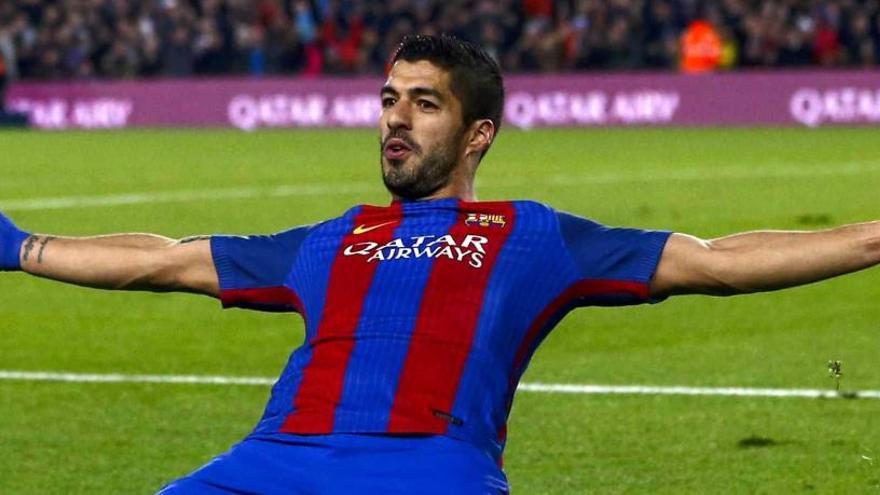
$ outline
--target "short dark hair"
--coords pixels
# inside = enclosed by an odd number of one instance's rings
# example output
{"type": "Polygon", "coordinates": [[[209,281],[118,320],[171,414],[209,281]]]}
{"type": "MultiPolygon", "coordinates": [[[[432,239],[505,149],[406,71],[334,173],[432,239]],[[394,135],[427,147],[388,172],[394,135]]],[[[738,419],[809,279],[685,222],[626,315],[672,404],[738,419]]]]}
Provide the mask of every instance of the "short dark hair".
{"type": "Polygon", "coordinates": [[[418,35],[408,35],[403,38],[391,61],[392,65],[399,60],[414,62],[425,60],[449,72],[451,77],[451,91],[461,101],[464,124],[469,125],[479,119],[488,119],[493,122],[497,133],[500,128],[505,99],[503,80],[499,65],[488,53],[478,46],[450,35],[442,34],[438,36],[418,35]]]}

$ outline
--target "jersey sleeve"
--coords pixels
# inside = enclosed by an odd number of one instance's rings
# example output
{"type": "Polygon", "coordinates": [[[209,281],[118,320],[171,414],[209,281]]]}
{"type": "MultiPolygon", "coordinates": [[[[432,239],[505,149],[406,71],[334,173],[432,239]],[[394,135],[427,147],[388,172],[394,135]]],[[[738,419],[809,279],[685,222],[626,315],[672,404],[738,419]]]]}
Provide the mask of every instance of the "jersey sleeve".
{"type": "Polygon", "coordinates": [[[302,313],[300,300],[289,280],[300,247],[311,227],[305,226],[270,235],[236,236],[225,236],[219,235],[211,237],[211,247],[213,259],[220,283],[220,299],[224,308],[237,307],[259,310],[285,312],[294,311],[302,313]]]}
{"type": "Polygon", "coordinates": [[[657,268],[663,249],[672,232],[609,227],[565,212],[557,212],[561,233],[567,251],[573,261],[577,279],[573,289],[575,301],[577,306],[596,305],[625,305],[659,301],[650,297],[649,284],[657,268]]]}

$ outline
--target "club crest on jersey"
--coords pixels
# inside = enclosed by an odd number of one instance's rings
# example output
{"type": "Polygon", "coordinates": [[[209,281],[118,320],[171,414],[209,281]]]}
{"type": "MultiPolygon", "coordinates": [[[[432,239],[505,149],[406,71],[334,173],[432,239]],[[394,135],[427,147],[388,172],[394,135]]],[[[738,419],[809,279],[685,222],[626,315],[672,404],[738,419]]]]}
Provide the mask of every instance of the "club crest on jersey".
{"type": "Polygon", "coordinates": [[[497,226],[502,228],[506,226],[506,220],[505,215],[497,214],[469,213],[465,221],[465,225],[470,226],[477,226],[484,227],[497,226]]]}

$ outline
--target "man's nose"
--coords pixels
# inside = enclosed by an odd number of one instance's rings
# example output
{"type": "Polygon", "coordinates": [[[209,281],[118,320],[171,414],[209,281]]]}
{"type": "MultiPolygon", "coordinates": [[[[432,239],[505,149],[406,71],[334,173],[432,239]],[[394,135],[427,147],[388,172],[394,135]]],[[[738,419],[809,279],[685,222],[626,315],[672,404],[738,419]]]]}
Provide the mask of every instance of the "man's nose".
{"type": "Polygon", "coordinates": [[[410,108],[406,101],[397,101],[392,107],[388,109],[389,114],[388,115],[387,125],[389,129],[399,129],[401,128],[411,130],[412,126],[411,113],[410,108]]]}

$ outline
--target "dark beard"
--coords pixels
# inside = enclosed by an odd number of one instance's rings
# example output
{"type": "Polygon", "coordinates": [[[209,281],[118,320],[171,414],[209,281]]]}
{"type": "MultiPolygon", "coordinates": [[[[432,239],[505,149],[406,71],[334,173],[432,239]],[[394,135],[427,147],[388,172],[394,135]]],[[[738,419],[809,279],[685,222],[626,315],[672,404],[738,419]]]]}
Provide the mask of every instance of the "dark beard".
{"type": "MultiPolygon", "coordinates": [[[[420,163],[410,171],[403,170],[403,164],[397,160],[388,160],[390,166],[387,173],[383,165],[383,181],[387,189],[393,194],[403,199],[414,200],[429,196],[448,184],[456,165],[456,151],[459,138],[446,145],[440,145],[429,150],[424,155],[420,163]]],[[[414,153],[408,158],[417,159],[418,155],[414,153]]]]}

